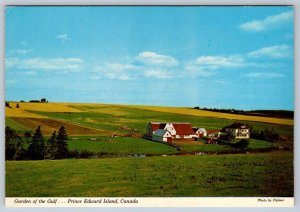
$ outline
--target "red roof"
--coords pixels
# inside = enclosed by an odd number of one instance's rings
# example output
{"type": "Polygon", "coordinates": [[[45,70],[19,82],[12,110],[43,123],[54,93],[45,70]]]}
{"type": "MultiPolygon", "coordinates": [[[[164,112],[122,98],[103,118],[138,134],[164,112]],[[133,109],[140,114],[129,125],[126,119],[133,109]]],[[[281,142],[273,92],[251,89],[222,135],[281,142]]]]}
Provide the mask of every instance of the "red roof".
{"type": "MultiPolygon", "coordinates": [[[[174,126],[177,135],[195,135],[195,133],[192,128],[192,125],[189,123],[169,123],[172,124],[174,126]]],[[[152,132],[153,132],[159,129],[164,129],[164,128],[166,125],[166,123],[150,122],[149,123],[150,127],[152,132]]]]}
{"type": "Polygon", "coordinates": [[[188,123],[173,123],[174,128],[175,128],[177,136],[178,135],[194,135],[195,133],[192,128],[192,125],[188,123]]]}
{"type": "Polygon", "coordinates": [[[166,124],[167,123],[156,123],[150,122],[149,124],[152,131],[153,132],[157,130],[158,129],[164,129],[164,128],[166,124]]]}

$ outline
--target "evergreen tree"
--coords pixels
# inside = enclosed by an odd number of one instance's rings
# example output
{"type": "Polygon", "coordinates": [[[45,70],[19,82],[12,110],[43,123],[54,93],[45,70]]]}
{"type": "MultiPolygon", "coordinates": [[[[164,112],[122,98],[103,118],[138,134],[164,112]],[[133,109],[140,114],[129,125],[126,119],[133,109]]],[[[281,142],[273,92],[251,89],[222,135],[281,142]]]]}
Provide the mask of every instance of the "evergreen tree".
{"type": "Polygon", "coordinates": [[[7,126],[5,129],[5,159],[8,160],[15,160],[20,159],[20,158],[22,154],[25,150],[25,143],[15,130],[7,126]]]}
{"type": "Polygon", "coordinates": [[[57,142],[56,137],[57,139],[56,131],[54,131],[52,135],[48,141],[46,147],[45,154],[45,158],[54,159],[55,159],[55,157],[57,150],[57,142]]]}
{"type": "Polygon", "coordinates": [[[58,132],[58,133],[56,140],[57,146],[56,157],[54,157],[58,159],[67,158],[68,154],[68,142],[67,144],[68,137],[64,126],[61,126],[58,132]]]}
{"type": "Polygon", "coordinates": [[[40,128],[42,128],[39,125],[35,132],[33,136],[30,144],[28,148],[28,154],[31,159],[36,160],[40,160],[44,159],[44,151],[45,153],[44,144],[44,139],[40,128]]]}

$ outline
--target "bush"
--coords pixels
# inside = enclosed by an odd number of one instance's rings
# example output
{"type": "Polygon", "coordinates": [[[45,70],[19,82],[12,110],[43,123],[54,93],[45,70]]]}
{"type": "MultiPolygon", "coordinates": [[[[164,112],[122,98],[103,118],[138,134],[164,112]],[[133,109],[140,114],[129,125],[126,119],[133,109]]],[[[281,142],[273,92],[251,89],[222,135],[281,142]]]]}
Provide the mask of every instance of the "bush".
{"type": "Polygon", "coordinates": [[[236,143],[236,147],[242,150],[248,149],[247,148],[249,144],[249,140],[243,139],[241,140],[240,141],[236,143]]]}
{"type": "Polygon", "coordinates": [[[82,150],[79,155],[80,158],[90,158],[94,153],[90,151],[86,150],[82,150]]]}
{"type": "Polygon", "coordinates": [[[78,150],[76,149],[74,150],[72,150],[68,152],[68,158],[79,158],[80,156],[80,154],[78,150]]]}

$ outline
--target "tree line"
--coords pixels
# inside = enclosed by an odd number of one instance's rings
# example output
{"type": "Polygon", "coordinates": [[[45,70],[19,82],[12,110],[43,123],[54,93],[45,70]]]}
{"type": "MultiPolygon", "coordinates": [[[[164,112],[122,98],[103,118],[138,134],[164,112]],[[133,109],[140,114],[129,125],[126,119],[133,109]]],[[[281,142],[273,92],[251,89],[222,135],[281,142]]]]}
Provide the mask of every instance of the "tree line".
{"type": "Polygon", "coordinates": [[[24,133],[23,138],[13,129],[8,126],[5,129],[5,160],[32,160],[55,159],[62,159],[67,158],[69,153],[67,139],[68,141],[68,136],[65,127],[61,126],[57,134],[55,130],[46,142],[42,133],[39,125],[32,136],[30,132],[24,133]]]}

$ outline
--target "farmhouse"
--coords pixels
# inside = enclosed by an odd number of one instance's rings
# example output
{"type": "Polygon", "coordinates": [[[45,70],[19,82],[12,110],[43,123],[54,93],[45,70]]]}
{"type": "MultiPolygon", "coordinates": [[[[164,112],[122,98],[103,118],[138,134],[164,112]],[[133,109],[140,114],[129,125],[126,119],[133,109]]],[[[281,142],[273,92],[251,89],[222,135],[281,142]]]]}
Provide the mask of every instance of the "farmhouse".
{"type": "Polygon", "coordinates": [[[226,132],[227,134],[231,135],[236,139],[249,139],[250,137],[250,129],[246,125],[239,122],[236,122],[232,124],[223,128],[222,131],[226,132]]]}
{"type": "Polygon", "coordinates": [[[205,137],[207,136],[207,132],[205,128],[193,128],[194,133],[196,134],[198,138],[205,137]]]}
{"type": "MultiPolygon", "coordinates": [[[[149,122],[147,128],[146,132],[146,136],[151,139],[154,140],[153,138],[158,139],[157,136],[162,136],[162,133],[165,137],[167,135],[162,132],[157,130],[163,130],[169,132],[169,133],[173,139],[189,139],[197,137],[195,133],[192,128],[192,127],[190,123],[167,123],[153,122],[149,122]],[[158,131],[158,134],[155,132],[158,131]]],[[[160,138],[161,140],[164,138],[160,138]]]]}

